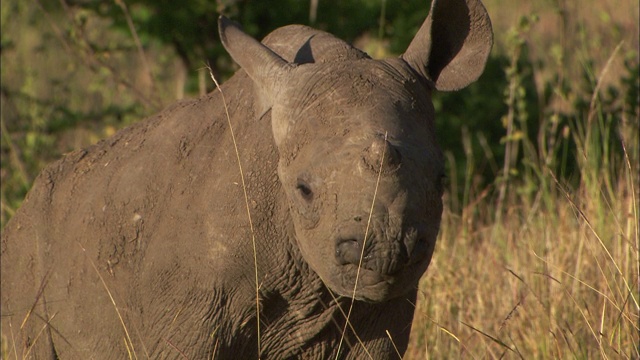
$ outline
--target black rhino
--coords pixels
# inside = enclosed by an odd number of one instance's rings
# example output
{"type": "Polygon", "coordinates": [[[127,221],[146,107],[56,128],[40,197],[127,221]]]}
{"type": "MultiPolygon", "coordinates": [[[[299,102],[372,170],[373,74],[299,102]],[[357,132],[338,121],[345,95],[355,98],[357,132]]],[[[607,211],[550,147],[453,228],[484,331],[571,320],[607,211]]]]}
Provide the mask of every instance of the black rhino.
{"type": "Polygon", "coordinates": [[[376,61],[332,35],[303,26],[287,26],[272,32],[261,44],[224,17],[219,20],[222,43],[242,69],[221,87],[230,116],[228,121],[220,91],[194,101],[181,102],[85,150],[76,151],[44,169],[23,204],[2,235],[2,330],[10,358],[66,359],[185,358],[189,359],[396,358],[406,350],[414,311],[418,281],[427,268],[433,252],[442,211],[443,157],[435,139],[432,90],[457,90],[476,80],[483,70],[492,44],[491,23],[479,0],[434,0],[426,21],[402,57],[376,61]],[[230,130],[235,133],[248,201],[245,196],[230,130]],[[344,321],[353,300],[348,327],[344,321]]]}

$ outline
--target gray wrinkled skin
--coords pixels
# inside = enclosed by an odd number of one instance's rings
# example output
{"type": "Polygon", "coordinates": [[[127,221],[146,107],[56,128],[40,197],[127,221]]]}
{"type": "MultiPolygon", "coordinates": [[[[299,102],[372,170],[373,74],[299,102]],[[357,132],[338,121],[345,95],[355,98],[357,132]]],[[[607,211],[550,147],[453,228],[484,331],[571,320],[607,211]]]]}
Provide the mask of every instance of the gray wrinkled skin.
{"type": "Polygon", "coordinates": [[[243,33],[233,22],[220,18],[221,41],[242,69],[223,86],[244,172],[255,238],[261,339],[258,348],[254,252],[239,170],[221,95],[217,91],[199,100],[178,103],[92,147],[74,152],[43,170],[20,209],[2,234],[2,335],[7,339],[10,358],[69,359],[179,358],[198,359],[395,358],[406,350],[419,280],[427,268],[433,252],[441,216],[443,159],[435,138],[432,90],[457,90],[476,80],[482,71],[492,44],[491,24],[482,4],[476,0],[434,0],[429,17],[402,57],[378,61],[326,33],[303,26],[289,26],[274,31],[261,44],[243,33]],[[337,350],[351,299],[355,300],[342,348],[337,350]]]}

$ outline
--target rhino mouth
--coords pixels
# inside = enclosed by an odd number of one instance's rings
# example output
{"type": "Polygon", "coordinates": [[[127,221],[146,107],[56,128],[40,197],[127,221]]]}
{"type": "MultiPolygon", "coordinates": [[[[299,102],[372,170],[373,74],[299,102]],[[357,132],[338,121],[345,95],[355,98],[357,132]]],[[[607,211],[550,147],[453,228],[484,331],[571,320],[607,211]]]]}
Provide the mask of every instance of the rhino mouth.
{"type": "Polygon", "coordinates": [[[357,290],[366,288],[391,287],[412,283],[418,280],[426,268],[425,264],[429,262],[431,246],[424,231],[420,231],[414,227],[402,231],[399,236],[391,237],[385,236],[385,232],[375,230],[365,235],[365,231],[354,227],[342,229],[335,234],[335,259],[340,275],[342,286],[345,290],[349,289],[353,292],[354,286],[357,290]]]}
{"type": "Polygon", "coordinates": [[[395,236],[387,236],[391,232],[375,231],[366,233],[356,228],[342,229],[335,234],[335,257],[338,265],[359,265],[368,270],[374,270],[386,275],[392,275],[404,266],[423,261],[427,255],[430,247],[426,231],[422,231],[419,227],[411,227],[400,232],[395,236]]]}
{"type": "Polygon", "coordinates": [[[386,301],[392,298],[401,296],[414,288],[427,267],[426,262],[420,263],[416,262],[406,266],[397,273],[392,275],[383,275],[379,271],[369,269],[352,264],[348,264],[340,266],[337,282],[328,283],[329,287],[337,293],[343,296],[369,302],[379,302],[386,301]]]}
{"type": "Polygon", "coordinates": [[[358,287],[365,287],[374,286],[381,283],[393,283],[394,281],[393,276],[388,275],[384,275],[377,271],[361,267],[358,270],[358,265],[348,264],[343,268],[345,275],[343,278],[344,284],[351,284],[355,285],[357,279],[358,287]]]}

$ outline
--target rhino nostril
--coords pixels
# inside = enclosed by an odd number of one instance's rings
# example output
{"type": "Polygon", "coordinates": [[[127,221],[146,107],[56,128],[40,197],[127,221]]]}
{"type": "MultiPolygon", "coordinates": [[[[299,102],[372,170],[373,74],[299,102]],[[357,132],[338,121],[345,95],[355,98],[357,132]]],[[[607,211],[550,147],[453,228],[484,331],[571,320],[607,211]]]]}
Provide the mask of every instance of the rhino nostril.
{"type": "Polygon", "coordinates": [[[305,181],[301,179],[297,180],[296,188],[301,197],[308,202],[312,201],[313,199],[313,192],[309,184],[305,181]]]}
{"type": "Polygon", "coordinates": [[[335,254],[337,260],[340,265],[351,264],[359,264],[362,251],[360,244],[357,240],[353,239],[347,239],[339,242],[336,246],[335,254]]]}
{"type": "Polygon", "coordinates": [[[424,253],[428,251],[429,247],[429,240],[425,226],[419,226],[417,227],[413,227],[407,230],[405,234],[403,242],[404,244],[405,255],[408,260],[415,257],[421,257],[424,253]]]}

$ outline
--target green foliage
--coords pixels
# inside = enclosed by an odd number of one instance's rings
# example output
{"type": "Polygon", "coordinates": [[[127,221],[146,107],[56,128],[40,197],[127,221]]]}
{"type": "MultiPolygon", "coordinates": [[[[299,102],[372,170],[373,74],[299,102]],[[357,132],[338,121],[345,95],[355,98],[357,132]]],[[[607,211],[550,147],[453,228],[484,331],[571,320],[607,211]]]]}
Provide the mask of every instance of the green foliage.
{"type": "Polygon", "coordinates": [[[280,1],[276,4],[264,1],[230,0],[221,1],[191,0],[180,2],[170,1],[132,0],[127,2],[126,9],[120,1],[110,2],[77,2],[79,7],[111,21],[111,28],[126,33],[131,32],[126,17],[127,12],[140,35],[143,46],[154,40],[173,47],[190,69],[197,69],[207,62],[227,77],[233,69],[217,36],[217,18],[220,14],[230,17],[243,25],[246,32],[259,39],[279,27],[291,24],[303,24],[329,31],[350,42],[354,41],[364,33],[371,32],[378,36],[390,39],[389,49],[391,53],[401,53],[407,46],[426,17],[430,2],[421,0],[404,1],[399,4],[387,4],[385,0],[357,0],[333,2],[317,1],[317,9],[311,9],[312,1],[286,0],[280,1]],[[381,12],[386,16],[381,19],[381,12]]]}
{"type": "MultiPolygon", "coordinates": [[[[236,69],[219,42],[217,34],[217,16],[222,13],[242,23],[246,31],[259,39],[279,26],[294,23],[308,24],[331,32],[348,41],[369,41],[377,57],[398,54],[405,49],[427,14],[428,2],[417,0],[395,3],[384,0],[354,0],[341,2],[285,0],[277,4],[242,0],[189,0],[185,2],[140,0],[101,2],[79,1],[54,3],[4,2],[2,15],[3,85],[3,133],[4,209],[14,211],[41,166],[67,151],[100,138],[159,109],[172,101],[174,85],[193,95],[200,89],[212,90],[214,84],[206,83],[200,68],[209,62],[217,76],[227,77],[236,69]],[[188,75],[182,84],[179,80],[178,62],[188,75]],[[40,59],[49,59],[44,67],[40,59]]],[[[638,118],[638,68],[637,53],[627,51],[624,64],[626,70],[617,85],[609,85],[592,100],[596,80],[593,71],[593,59],[586,58],[579,79],[553,67],[565,68],[572,55],[563,44],[551,44],[549,54],[553,62],[541,61],[530,53],[531,33],[540,30],[536,14],[523,17],[503,33],[495,32],[498,44],[480,80],[461,92],[435,94],[439,139],[447,154],[452,205],[458,212],[476,195],[488,188],[500,188],[511,180],[527,179],[517,191],[533,195],[539,186],[551,186],[547,179],[549,170],[576,185],[581,176],[577,162],[576,143],[570,134],[584,127],[576,120],[593,111],[592,102],[603,115],[602,124],[638,118]],[[559,97],[572,105],[568,110],[553,107],[559,97]],[[553,76],[541,82],[535,75],[549,71],[553,76]]],[[[568,21],[560,3],[552,2],[557,14],[568,21]]],[[[607,152],[619,154],[622,149],[619,142],[607,152]]],[[[616,134],[612,132],[611,141],[615,142],[616,134]]]]}
{"type": "Polygon", "coordinates": [[[2,2],[2,66],[1,105],[2,140],[0,149],[2,156],[2,227],[19,206],[33,180],[45,165],[76,148],[86,146],[111,133],[116,129],[140,119],[154,109],[149,97],[141,95],[138,85],[130,80],[136,78],[137,68],[128,68],[123,65],[130,60],[128,54],[134,47],[129,37],[105,35],[98,30],[106,25],[82,9],[70,14],[51,12],[37,3],[2,2]]]}

